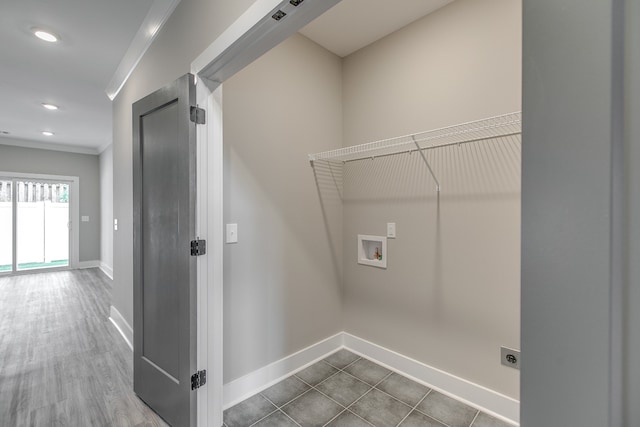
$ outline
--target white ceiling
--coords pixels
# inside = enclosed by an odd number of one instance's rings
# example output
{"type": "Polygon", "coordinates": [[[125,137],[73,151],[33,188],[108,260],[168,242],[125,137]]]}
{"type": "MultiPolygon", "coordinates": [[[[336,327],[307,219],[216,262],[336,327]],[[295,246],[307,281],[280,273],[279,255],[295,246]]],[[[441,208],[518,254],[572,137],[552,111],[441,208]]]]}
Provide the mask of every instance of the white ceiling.
{"type": "MultiPolygon", "coordinates": [[[[126,78],[127,71],[118,66],[124,56],[123,66],[131,53],[128,49],[148,42],[139,39],[146,25],[160,26],[151,18],[155,9],[174,8],[179,0],[2,0],[0,17],[0,128],[0,144],[6,144],[53,148],[80,152],[97,153],[112,142],[112,117],[111,102],[104,91],[117,80],[126,78]],[[34,37],[31,31],[32,27],[41,27],[57,33],[61,39],[58,43],[46,43],[34,37]],[[49,111],[41,107],[41,103],[51,103],[60,106],[59,111],[49,111]],[[42,135],[43,130],[51,130],[56,135],[49,137],[42,135]],[[10,134],[2,136],[2,130],[10,134]]],[[[340,56],[345,56],[395,31],[454,0],[344,0],[300,32],[340,56]]]]}
{"type": "Polygon", "coordinates": [[[343,0],[323,15],[304,28],[299,32],[339,56],[344,57],[370,44],[453,1],[452,0],[343,0]]]}
{"type": "Polygon", "coordinates": [[[88,148],[95,151],[111,142],[112,126],[111,102],[105,94],[106,87],[155,0],[2,0],[0,19],[0,116],[0,131],[8,131],[10,135],[0,136],[0,143],[12,140],[61,144],[68,146],[88,148]],[[48,43],[35,38],[30,30],[33,26],[45,28],[61,36],[58,43],[48,43]],[[44,101],[60,106],[59,111],[47,111],[41,105],[44,101]],[[44,130],[51,130],[56,134],[49,138],[40,133],[44,130]]]}

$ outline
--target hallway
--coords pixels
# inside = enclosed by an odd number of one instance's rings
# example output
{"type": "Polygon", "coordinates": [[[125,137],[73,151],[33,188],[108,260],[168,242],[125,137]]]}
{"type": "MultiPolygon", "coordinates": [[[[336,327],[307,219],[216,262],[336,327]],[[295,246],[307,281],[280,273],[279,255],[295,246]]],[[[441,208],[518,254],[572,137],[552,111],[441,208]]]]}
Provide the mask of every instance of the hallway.
{"type": "Polygon", "coordinates": [[[98,269],[86,269],[0,278],[0,426],[167,426],[164,422],[136,397],[132,389],[132,353],[116,329],[108,320],[110,284],[98,269]]]}

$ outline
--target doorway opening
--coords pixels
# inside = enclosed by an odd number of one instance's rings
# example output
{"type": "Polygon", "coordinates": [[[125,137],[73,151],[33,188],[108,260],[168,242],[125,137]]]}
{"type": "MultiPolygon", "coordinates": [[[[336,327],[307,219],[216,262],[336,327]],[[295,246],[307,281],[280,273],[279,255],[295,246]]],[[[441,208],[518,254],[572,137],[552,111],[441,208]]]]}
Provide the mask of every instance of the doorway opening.
{"type": "MultiPolygon", "coordinates": [[[[225,247],[225,301],[242,301],[242,307],[224,305],[225,335],[246,337],[247,309],[256,319],[255,338],[223,342],[226,356],[251,353],[266,356],[254,366],[273,366],[273,359],[291,354],[310,343],[303,340],[293,344],[286,332],[289,325],[305,325],[305,318],[323,302],[330,313],[332,297],[342,292],[347,313],[344,329],[361,331],[364,339],[393,349],[397,353],[420,355],[417,359],[465,381],[455,385],[427,381],[509,420],[517,420],[519,373],[500,365],[496,355],[501,342],[519,346],[519,147],[493,145],[451,146],[424,155],[447,187],[439,196],[416,149],[394,157],[367,158],[351,165],[343,176],[333,167],[306,169],[308,154],[319,150],[335,150],[519,111],[521,102],[519,3],[498,1],[490,8],[470,2],[440,2],[441,10],[412,21],[368,45],[344,54],[330,42],[355,39],[336,35],[340,20],[349,21],[341,11],[310,23],[312,2],[278,4],[287,17],[278,21],[265,1],[262,16],[255,6],[192,64],[204,91],[212,93],[224,91],[224,108],[209,108],[209,126],[225,129],[208,134],[225,158],[225,191],[242,194],[242,205],[229,198],[225,199],[223,221],[251,228],[242,233],[241,245],[225,247]],[[390,220],[407,232],[391,242],[388,270],[372,272],[357,265],[355,245],[357,234],[385,235],[390,220]],[[473,353],[475,366],[452,362],[455,356],[473,353]],[[273,295],[296,295],[296,304],[282,304],[273,295]],[[285,266],[267,282],[263,273],[275,265],[285,266]],[[246,259],[261,277],[247,281],[246,259]],[[242,37],[251,18],[255,24],[250,31],[264,36],[242,37]],[[304,278],[296,278],[301,265],[309,266],[304,278]],[[274,356],[259,351],[265,348],[281,352],[274,356]],[[415,336],[425,337],[424,344],[415,345],[415,336]],[[480,307],[468,301],[488,301],[480,307]],[[470,382],[475,384],[472,392],[464,389],[470,382]],[[388,327],[391,318],[399,328],[388,327]],[[432,348],[445,349],[434,356],[432,348]],[[406,339],[396,333],[401,326],[406,339]],[[269,223],[268,227],[250,227],[269,223]]],[[[225,357],[225,374],[232,379],[223,385],[223,407],[229,407],[266,383],[245,359],[225,357]]],[[[342,26],[351,32],[355,26],[348,22],[342,26]]],[[[213,170],[208,185],[217,183],[213,170]]],[[[350,2],[335,2],[347,8],[350,2]]]]}

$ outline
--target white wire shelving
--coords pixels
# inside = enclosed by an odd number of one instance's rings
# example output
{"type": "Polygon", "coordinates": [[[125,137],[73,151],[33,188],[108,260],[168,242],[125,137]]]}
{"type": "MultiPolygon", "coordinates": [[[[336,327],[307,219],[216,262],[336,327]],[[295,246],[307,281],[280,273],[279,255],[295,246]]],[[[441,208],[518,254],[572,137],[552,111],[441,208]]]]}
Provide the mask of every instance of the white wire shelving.
{"type": "Polygon", "coordinates": [[[424,132],[397,137],[309,155],[309,159],[312,165],[316,161],[339,162],[345,163],[365,159],[371,159],[405,153],[419,152],[425,164],[436,183],[436,189],[440,192],[440,185],[423,151],[437,148],[483,141],[512,136],[521,135],[521,111],[506,114],[424,132]]]}

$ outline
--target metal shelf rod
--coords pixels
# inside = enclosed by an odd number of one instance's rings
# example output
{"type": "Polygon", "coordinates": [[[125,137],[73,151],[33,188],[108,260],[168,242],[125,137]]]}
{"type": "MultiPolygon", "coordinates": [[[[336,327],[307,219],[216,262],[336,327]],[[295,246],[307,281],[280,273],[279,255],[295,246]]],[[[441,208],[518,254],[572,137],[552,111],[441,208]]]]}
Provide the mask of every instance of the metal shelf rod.
{"type": "Polygon", "coordinates": [[[412,137],[413,141],[416,146],[417,150],[422,158],[428,170],[436,183],[436,191],[439,192],[440,190],[440,184],[433,171],[426,157],[418,143],[415,138],[412,134],[411,139],[412,137]]]}

